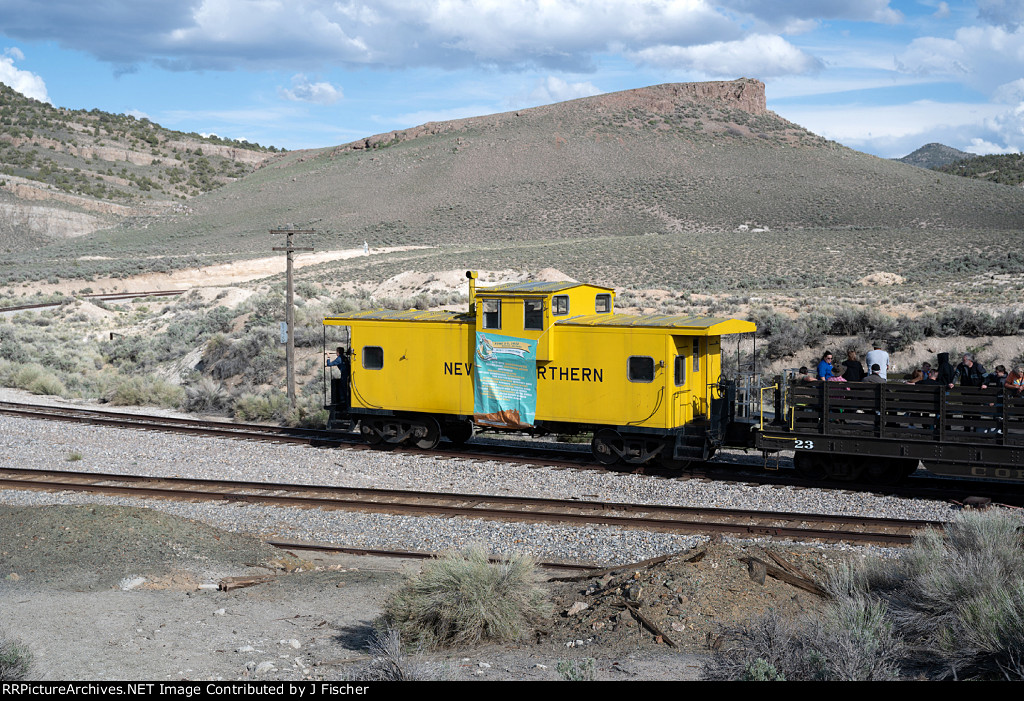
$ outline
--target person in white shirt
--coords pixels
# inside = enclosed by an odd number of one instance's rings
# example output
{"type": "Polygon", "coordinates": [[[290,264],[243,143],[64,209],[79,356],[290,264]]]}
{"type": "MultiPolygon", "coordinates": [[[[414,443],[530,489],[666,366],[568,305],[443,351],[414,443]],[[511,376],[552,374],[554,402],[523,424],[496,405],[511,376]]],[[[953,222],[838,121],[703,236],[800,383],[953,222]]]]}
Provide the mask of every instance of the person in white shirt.
{"type": "Polygon", "coordinates": [[[882,349],[880,341],[873,344],[873,349],[866,354],[865,361],[866,365],[870,368],[877,363],[880,369],[879,374],[883,380],[887,380],[887,372],[890,367],[889,358],[889,354],[882,349]]]}

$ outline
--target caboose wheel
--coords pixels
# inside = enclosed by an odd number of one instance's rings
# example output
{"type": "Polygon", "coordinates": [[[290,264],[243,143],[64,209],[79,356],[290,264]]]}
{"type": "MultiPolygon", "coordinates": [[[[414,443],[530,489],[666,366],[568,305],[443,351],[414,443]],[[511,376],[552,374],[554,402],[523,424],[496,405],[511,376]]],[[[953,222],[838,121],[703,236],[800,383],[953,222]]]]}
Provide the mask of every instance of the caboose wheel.
{"type": "Polygon", "coordinates": [[[413,441],[415,446],[421,449],[430,450],[436,448],[440,440],[441,432],[437,420],[428,416],[418,419],[413,429],[414,433],[413,441]]]}
{"type": "Polygon", "coordinates": [[[454,421],[446,422],[444,428],[444,436],[455,445],[462,445],[472,438],[474,434],[474,424],[468,420],[463,420],[459,421],[454,421]]]}
{"type": "Polygon", "coordinates": [[[381,433],[381,429],[380,422],[372,420],[368,421],[364,419],[360,423],[360,431],[365,440],[371,445],[379,445],[383,440],[381,433]]]}
{"type": "Polygon", "coordinates": [[[606,465],[612,465],[618,462],[624,449],[624,443],[622,438],[618,432],[610,429],[603,429],[595,433],[592,443],[591,448],[593,456],[597,462],[606,465]]]}

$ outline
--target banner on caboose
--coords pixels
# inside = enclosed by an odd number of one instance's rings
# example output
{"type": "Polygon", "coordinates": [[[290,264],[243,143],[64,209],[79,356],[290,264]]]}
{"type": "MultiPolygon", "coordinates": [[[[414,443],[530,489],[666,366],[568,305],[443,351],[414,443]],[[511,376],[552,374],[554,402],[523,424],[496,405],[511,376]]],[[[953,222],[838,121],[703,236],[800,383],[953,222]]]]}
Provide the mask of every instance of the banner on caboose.
{"type": "Polygon", "coordinates": [[[476,337],[474,379],[474,420],[478,425],[511,428],[528,428],[533,426],[536,410],[537,398],[536,341],[477,332],[476,337]]]}

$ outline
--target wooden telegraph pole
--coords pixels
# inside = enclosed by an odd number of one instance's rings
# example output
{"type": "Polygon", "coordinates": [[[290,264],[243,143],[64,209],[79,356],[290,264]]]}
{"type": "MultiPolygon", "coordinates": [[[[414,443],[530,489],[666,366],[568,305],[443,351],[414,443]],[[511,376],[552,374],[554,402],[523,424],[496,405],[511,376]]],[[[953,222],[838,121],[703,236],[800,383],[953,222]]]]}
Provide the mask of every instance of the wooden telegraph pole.
{"type": "Polygon", "coordinates": [[[312,234],[315,230],[279,229],[270,229],[272,235],[282,234],[286,235],[286,247],[273,247],[272,251],[285,251],[287,263],[286,272],[286,329],[287,333],[286,354],[287,396],[292,407],[296,407],[296,400],[294,366],[294,303],[293,280],[293,253],[297,251],[313,251],[312,247],[293,247],[291,237],[295,234],[312,234]]]}

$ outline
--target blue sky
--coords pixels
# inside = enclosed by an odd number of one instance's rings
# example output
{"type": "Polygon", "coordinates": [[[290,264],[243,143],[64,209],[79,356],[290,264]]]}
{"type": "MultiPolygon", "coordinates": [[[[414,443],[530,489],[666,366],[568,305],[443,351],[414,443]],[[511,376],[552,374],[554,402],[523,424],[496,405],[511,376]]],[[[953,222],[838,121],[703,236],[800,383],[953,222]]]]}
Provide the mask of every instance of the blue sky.
{"type": "Polygon", "coordinates": [[[169,128],[244,139],[291,149],[329,146],[429,121],[494,113],[653,84],[752,77],[766,82],[769,108],[788,119],[847,146],[885,157],[899,157],[932,140],[979,154],[1024,151],[1024,0],[385,0],[0,0],[0,82],[60,107],[106,110],[144,116],[169,128]]]}

